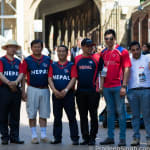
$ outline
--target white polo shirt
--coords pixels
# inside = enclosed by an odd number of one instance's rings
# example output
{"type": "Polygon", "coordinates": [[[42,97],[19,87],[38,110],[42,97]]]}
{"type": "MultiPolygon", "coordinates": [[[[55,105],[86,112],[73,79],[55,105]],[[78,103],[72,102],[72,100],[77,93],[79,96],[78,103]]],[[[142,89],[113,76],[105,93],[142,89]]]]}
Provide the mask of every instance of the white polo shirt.
{"type": "Polygon", "coordinates": [[[136,59],[132,57],[132,55],[130,56],[132,67],[130,69],[130,74],[128,84],[128,89],[142,87],[150,87],[150,71],[149,67],[150,59],[150,55],[141,55],[139,59],[136,59]]]}

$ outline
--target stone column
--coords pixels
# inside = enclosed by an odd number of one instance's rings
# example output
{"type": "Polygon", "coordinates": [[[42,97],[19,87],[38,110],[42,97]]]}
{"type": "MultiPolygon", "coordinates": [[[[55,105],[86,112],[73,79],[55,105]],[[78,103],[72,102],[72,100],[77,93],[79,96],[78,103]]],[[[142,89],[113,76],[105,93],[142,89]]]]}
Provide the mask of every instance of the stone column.
{"type": "Polygon", "coordinates": [[[150,42],[150,11],[148,14],[148,42],[150,42]]]}
{"type": "Polygon", "coordinates": [[[16,18],[17,24],[16,22],[17,26],[17,41],[22,47],[23,52],[24,50],[24,0],[19,0],[15,1],[18,3],[16,4],[17,10],[17,20],[16,18]]]}

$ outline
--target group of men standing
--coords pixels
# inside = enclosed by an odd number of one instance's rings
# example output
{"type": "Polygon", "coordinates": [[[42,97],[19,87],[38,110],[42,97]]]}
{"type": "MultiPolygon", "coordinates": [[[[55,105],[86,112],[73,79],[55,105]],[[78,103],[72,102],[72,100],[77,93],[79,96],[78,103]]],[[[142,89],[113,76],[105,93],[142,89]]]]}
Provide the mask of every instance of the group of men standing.
{"type": "Polygon", "coordinates": [[[81,45],[83,53],[74,58],[74,63],[67,60],[68,48],[64,45],[59,45],[57,51],[59,62],[52,62],[49,57],[41,54],[43,46],[42,40],[35,40],[31,42],[31,49],[33,54],[24,59],[22,64],[18,59],[14,58],[15,51],[21,47],[14,41],[8,41],[6,45],[2,48],[6,50],[6,55],[0,59],[0,78],[1,82],[0,89],[0,132],[2,136],[2,144],[8,144],[9,142],[19,144],[25,143],[19,139],[19,126],[20,112],[21,94],[23,100],[27,102],[26,107],[29,119],[29,124],[31,129],[32,137],[31,143],[38,144],[39,142],[36,129],[36,116],[38,111],[41,134],[40,141],[47,144],[49,140],[46,133],[47,119],[50,115],[50,92],[48,86],[49,85],[52,90],[53,112],[54,116],[53,135],[55,139],[49,142],[52,144],[57,144],[62,142],[62,111],[65,110],[69,121],[70,135],[73,145],[95,145],[95,141],[98,130],[98,120],[97,111],[100,97],[100,93],[103,93],[107,106],[108,132],[108,136],[104,141],[100,142],[101,145],[114,144],[114,124],[116,111],[119,117],[120,133],[120,141],[118,146],[126,146],[126,131],[125,108],[125,95],[127,93],[133,116],[133,128],[134,132],[132,145],[140,145],[139,123],[140,107],[142,110],[147,136],[147,144],[150,146],[149,120],[147,116],[150,116],[150,113],[148,108],[150,103],[148,98],[149,96],[147,91],[149,90],[149,61],[147,56],[147,61],[143,58],[141,59],[139,44],[133,42],[131,48],[132,58],[130,59],[128,51],[122,47],[116,44],[116,35],[114,30],[110,29],[105,32],[104,37],[107,48],[100,53],[92,54],[92,48],[93,44],[92,40],[86,38],[82,40],[81,45]],[[79,112],[81,131],[83,141],[79,144],[79,138],[78,127],[76,119],[75,102],[75,96],[79,112]],[[91,123],[89,131],[88,118],[88,113],[89,111],[91,123]],[[74,87],[77,79],[78,80],[76,93],[74,87]],[[27,93],[25,89],[25,81],[27,81],[27,93]],[[135,65],[139,74],[132,68],[135,65]],[[144,61],[141,66],[137,61],[144,61]],[[20,82],[22,82],[22,95],[21,93],[20,82]],[[128,79],[129,81],[129,91],[127,91],[128,79]],[[141,95],[137,95],[137,90],[141,92],[141,95]],[[137,85],[137,80],[139,81],[137,85]]]}

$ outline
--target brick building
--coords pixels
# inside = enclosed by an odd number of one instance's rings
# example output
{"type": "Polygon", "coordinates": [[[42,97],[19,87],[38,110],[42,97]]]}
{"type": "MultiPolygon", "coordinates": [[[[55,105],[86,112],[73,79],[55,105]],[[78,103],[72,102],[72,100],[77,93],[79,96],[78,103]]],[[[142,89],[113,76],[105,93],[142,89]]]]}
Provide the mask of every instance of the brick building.
{"type": "Polygon", "coordinates": [[[4,12],[9,14],[16,15],[16,17],[9,19],[4,19],[5,23],[5,32],[9,31],[8,33],[12,31],[12,38],[17,40],[22,46],[24,50],[30,52],[30,43],[33,39],[38,38],[42,39],[45,43],[47,48],[48,47],[53,50],[53,46],[60,44],[65,44],[71,48],[75,43],[77,38],[80,36],[92,38],[96,44],[104,44],[104,40],[103,35],[106,29],[111,28],[115,29],[117,36],[117,43],[118,43],[126,47],[130,40],[129,36],[130,30],[130,19],[133,9],[140,4],[139,0],[93,0],[0,0],[5,2],[5,8],[4,12]],[[8,1],[16,8],[16,12],[8,5],[8,1]]]}
{"type": "Polygon", "coordinates": [[[137,7],[135,9],[132,15],[132,40],[135,40],[140,42],[142,46],[145,43],[150,42],[150,1],[148,0],[146,0],[146,1],[137,7]]]}

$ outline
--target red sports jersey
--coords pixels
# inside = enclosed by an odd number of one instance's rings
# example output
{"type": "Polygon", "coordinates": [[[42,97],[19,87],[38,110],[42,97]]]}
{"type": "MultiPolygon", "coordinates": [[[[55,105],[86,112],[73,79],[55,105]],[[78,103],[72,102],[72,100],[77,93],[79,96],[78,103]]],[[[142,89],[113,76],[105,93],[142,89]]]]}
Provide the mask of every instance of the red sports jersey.
{"type": "Polygon", "coordinates": [[[128,51],[124,48],[118,45],[117,44],[114,50],[108,50],[107,48],[102,51],[101,54],[102,59],[103,57],[104,62],[104,66],[107,67],[108,71],[107,72],[107,76],[105,78],[104,83],[104,87],[108,88],[113,87],[121,86],[121,76],[124,68],[129,67],[131,67],[131,63],[128,51]]]}
{"type": "Polygon", "coordinates": [[[53,78],[54,85],[56,89],[61,91],[62,89],[66,88],[66,87],[69,83],[72,77],[73,79],[73,77],[77,78],[77,74],[75,66],[72,62],[65,61],[67,62],[65,64],[61,64],[58,62],[52,63],[49,68],[49,71],[48,76],[52,78],[53,78]]]}
{"type": "Polygon", "coordinates": [[[96,82],[98,75],[99,71],[101,71],[103,67],[103,60],[98,58],[100,57],[96,54],[93,54],[93,55],[85,57],[86,56],[80,55],[76,56],[75,59],[75,63],[78,75],[78,90],[81,91],[96,91],[96,82]]]}

